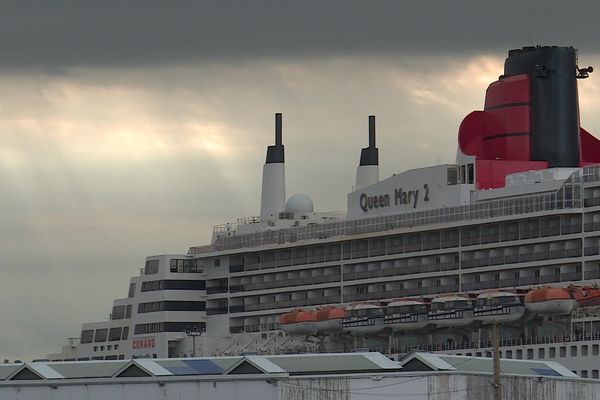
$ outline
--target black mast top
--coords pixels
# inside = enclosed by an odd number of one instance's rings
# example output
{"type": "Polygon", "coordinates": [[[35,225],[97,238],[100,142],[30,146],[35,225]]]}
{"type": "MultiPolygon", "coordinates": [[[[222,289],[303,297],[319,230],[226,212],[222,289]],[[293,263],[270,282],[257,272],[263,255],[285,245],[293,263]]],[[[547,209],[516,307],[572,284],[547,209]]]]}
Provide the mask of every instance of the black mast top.
{"type": "Polygon", "coordinates": [[[275,145],[270,146],[269,145],[267,149],[266,164],[275,163],[284,163],[284,147],[282,143],[282,113],[275,113],[275,145]]]}
{"type": "Polygon", "coordinates": [[[375,120],[375,116],[371,115],[369,118],[369,145],[367,148],[363,148],[361,152],[360,162],[359,166],[374,165],[378,165],[378,148],[376,147],[375,120]]]}

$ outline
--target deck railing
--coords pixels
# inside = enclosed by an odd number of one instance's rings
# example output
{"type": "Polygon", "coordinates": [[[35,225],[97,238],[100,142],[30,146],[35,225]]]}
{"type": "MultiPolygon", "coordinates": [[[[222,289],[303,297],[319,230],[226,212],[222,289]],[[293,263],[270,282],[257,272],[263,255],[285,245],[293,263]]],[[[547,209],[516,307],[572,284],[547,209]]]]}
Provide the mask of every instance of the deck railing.
{"type": "MultiPolygon", "coordinates": [[[[398,229],[402,229],[434,224],[447,224],[452,222],[480,220],[539,212],[555,212],[560,210],[577,209],[584,207],[583,183],[600,182],[600,166],[584,167],[582,172],[576,171],[566,180],[558,191],[525,196],[480,201],[474,204],[419,211],[400,214],[313,224],[307,226],[273,230],[264,230],[247,234],[236,234],[237,224],[223,225],[227,228],[219,227],[219,231],[226,230],[228,234],[217,238],[209,249],[205,246],[191,247],[188,253],[191,255],[205,253],[209,251],[219,251],[273,244],[280,244],[307,240],[381,232],[398,229]]],[[[251,223],[258,223],[254,219],[251,223]]]]}

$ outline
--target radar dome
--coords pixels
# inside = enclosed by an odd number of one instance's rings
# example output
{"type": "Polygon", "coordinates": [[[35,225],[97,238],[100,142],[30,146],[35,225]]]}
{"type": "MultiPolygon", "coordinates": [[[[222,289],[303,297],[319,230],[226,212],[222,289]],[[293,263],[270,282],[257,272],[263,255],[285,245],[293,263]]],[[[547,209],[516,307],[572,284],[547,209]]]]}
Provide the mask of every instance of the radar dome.
{"type": "Polygon", "coordinates": [[[306,214],[313,213],[314,208],[312,200],[307,196],[303,194],[295,194],[288,199],[286,205],[286,212],[292,213],[295,215],[301,215],[306,214]]]}

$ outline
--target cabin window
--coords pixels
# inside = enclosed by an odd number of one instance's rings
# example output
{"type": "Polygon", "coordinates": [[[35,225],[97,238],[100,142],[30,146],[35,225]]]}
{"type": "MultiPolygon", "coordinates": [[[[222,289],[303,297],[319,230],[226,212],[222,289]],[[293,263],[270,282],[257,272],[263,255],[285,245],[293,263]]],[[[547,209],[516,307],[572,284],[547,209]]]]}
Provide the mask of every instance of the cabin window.
{"type": "Polygon", "coordinates": [[[561,346],[560,349],[560,357],[562,358],[566,357],[566,346],[561,346]]]}
{"type": "Polygon", "coordinates": [[[459,177],[458,168],[455,166],[451,166],[453,167],[448,167],[447,172],[447,184],[450,185],[455,185],[458,183],[459,177]]]}
{"type": "Polygon", "coordinates": [[[95,331],[94,342],[106,342],[107,340],[108,333],[108,329],[104,328],[106,329],[98,329],[95,331]]]}
{"type": "Polygon", "coordinates": [[[527,359],[533,359],[534,357],[534,350],[532,349],[528,349],[527,352],[527,359]]]}
{"type": "Polygon", "coordinates": [[[595,344],[596,345],[592,345],[592,355],[599,355],[599,345],[595,344]]]}
{"type": "Polygon", "coordinates": [[[543,348],[539,348],[538,351],[538,358],[540,359],[544,359],[545,357],[545,349],[543,348]]]}
{"type": "Polygon", "coordinates": [[[468,183],[472,184],[473,182],[474,184],[474,165],[471,163],[467,165],[467,167],[468,183]]]}
{"type": "Polygon", "coordinates": [[[571,346],[570,348],[570,352],[572,357],[576,357],[577,355],[577,346],[571,346]]]}
{"type": "Polygon", "coordinates": [[[587,356],[588,354],[588,345],[582,345],[581,348],[581,355],[583,356],[587,356]]]}
{"type": "Polygon", "coordinates": [[[594,379],[598,379],[599,377],[599,370],[595,369],[592,370],[592,376],[590,376],[594,379]]]}
{"type": "Polygon", "coordinates": [[[554,347],[550,347],[549,350],[549,358],[556,358],[556,348],[554,347]]]}

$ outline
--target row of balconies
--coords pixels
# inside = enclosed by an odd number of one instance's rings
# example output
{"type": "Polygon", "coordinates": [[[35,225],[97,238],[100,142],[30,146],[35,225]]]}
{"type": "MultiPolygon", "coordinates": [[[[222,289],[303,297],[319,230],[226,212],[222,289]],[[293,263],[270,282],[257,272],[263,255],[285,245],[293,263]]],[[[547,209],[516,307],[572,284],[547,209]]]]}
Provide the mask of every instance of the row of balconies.
{"type": "Polygon", "coordinates": [[[575,257],[580,257],[582,252],[580,248],[575,248],[571,249],[566,249],[546,251],[541,251],[533,253],[512,254],[487,257],[483,257],[471,260],[461,260],[461,267],[464,269],[489,266],[523,262],[540,261],[552,259],[570,258],[575,257]]]}
{"type": "Polygon", "coordinates": [[[231,285],[230,289],[231,293],[238,292],[278,288],[296,286],[336,282],[340,282],[340,274],[331,274],[333,275],[317,276],[305,277],[290,279],[277,280],[268,282],[239,284],[237,285],[231,285]]]}
{"type": "MultiPolygon", "coordinates": [[[[561,273],[560,275],[552,274],[536,276],[531,276],[516,278],[512,278],[474,282],[463,282],[461,286],[463,291],[481,290],[506,287],[511,287],[533,285],[537,285],[549,283],[553,283],[577,281],[582,279],[582,275],[581,272],[574,272],[572,273],[561,273]]],[[[585,279],[590,279],[587,275],[585,279]]]]}
{"type": "Polygon", "coordinates": [[[461,237],[461,245],[463,246],[476,245],[490,243],[510,241],[524,239],[529,239],[533,238],[554,236],[564,234],[581,233],[581,227],[580,223],[575,225],[565,225],[531,229],[525,230],[502,232],[491,234],[474,235],[474,236],[461,237]]]}
{"type": "Polygon", "coordinates": [[[419,287],[387,290],[374,292],[370,292],[351,294],[344,294],[344,302],[372,300],[377,300],[391,298],[413,296],[418,296],[440,294],[456,292],[459,290],[458,284],[447,284],[447,285],[419,287]]]}
{"type": "Polygon", "coordinates": [[[271,309],[286,308],[309,306],[316,305],[338,303],[340,302],[340,295],[333,295],[331,296],[323,296],[311,298],[307,298],[283,301],[279,301],[264,303],[260,303],[240,305],[230,306],[230,312],[239,312],[258,311],[271,309]]]}
{"type": "MultiPolygon", "coordinates": [[[[342,255],[344,259],[366,258],[372,256],[386,255],[457,247],[461,245],[466,246],[552,236],[563,234],[581,233],[582,227],[580,223],[569,225],[561,224],[540,227],[537,225],[528,229],[507,230],[496,225],[496,232],[490,233],[486,226],[478,227],[471,230],[458,230],[451,236],[447,231],[439,234],[414,234],[405,236],[401,238],[373,239],[368,242],[347,242],[333,250],[325,247],[318,251],[314,251],[309,247],[302,251],[287,252],[284,258],[279,258],[279,254],[269,253],[269,257],[261,260],[259,256],[245,260],[244,264],[230,264],[231,273],[256,270],[342,260],[342,255]]],[[[586,229],[600,229],[600,223],[586,223],[586,229]]]]}
{"type": "Polygon", "coordinates": [[[412,274],[425,273],[445,271],[458,269],[458,262],[453,261],[451,262],[423,265],[418,265],[398,267],[378,269],[368,271],[350,272],[344,272],[344,281],[348,281],[355,280],[391,276],[412,274]]]}

